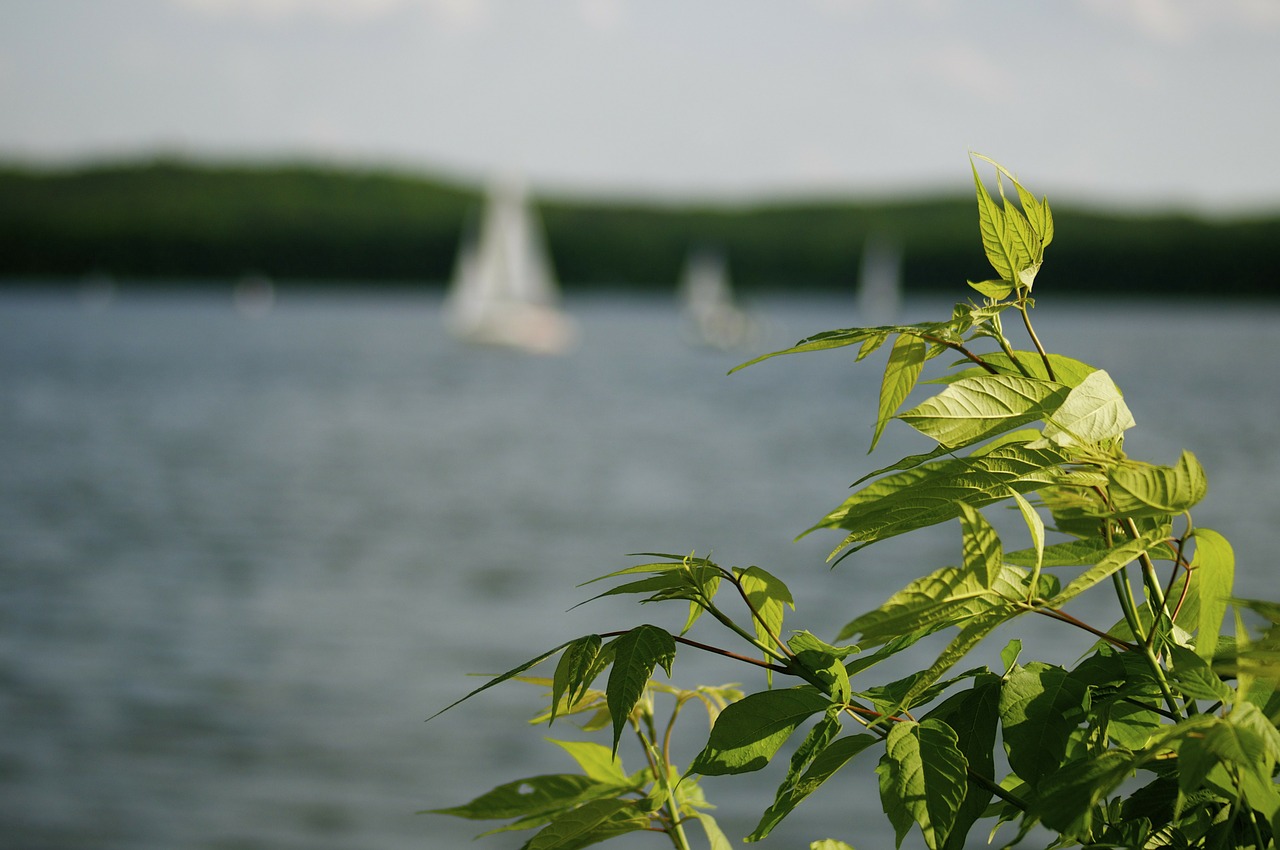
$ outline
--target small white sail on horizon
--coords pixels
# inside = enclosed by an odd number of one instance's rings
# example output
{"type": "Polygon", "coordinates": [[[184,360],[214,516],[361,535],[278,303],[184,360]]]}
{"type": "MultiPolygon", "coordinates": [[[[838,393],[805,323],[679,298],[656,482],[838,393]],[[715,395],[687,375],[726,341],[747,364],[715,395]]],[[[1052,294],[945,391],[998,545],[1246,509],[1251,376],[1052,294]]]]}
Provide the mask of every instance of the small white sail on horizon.
{"type": "Polygon", "coordinates": [[[887,325],[897,320],[901,311],[903,293],[902,274],[902,248],[897,242],[881,234],[874,234],[865,241],[860,267],[856,298],[856,308],[860,324],[867,327],[887,325]]]}
{"type": "Polygon", "coordinates": [[[720,252],[703,248],[691,252],[687,259],[680,283],[679,294],[684,314],[695,341],[703,345],[726,350],[742,346],[750,341],[756,330],[754,321],[738,304],[734,296],[726,260],[720,252]]]}
{"type": "Polygon", "coordinates": [[[573,322],[559,308],[559,291],[541,233],[530,210],[522,184],[509,179],[495,183],[489,193],[477,236],[462,241],[453,278],[444,305],[446,319],[452,332],[467,341],[547,354],[564,353],[576,343],[577,331],[573,322]]]}

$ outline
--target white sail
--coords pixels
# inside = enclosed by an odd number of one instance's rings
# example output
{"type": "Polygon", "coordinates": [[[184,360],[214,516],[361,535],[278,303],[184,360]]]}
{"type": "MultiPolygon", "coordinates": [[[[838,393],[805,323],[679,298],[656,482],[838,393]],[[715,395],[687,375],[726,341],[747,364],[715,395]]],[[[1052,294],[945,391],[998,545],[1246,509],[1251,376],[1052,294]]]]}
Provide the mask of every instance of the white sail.
{"type": "Polygon", "coordinates": [[[576,327],[560,310],[558,289],[539,229],[529,209],[521,184],[503,180],[490,190],[478,234],[473,241],[465,238],[460,248],[453,280],[444,306],[451,331],[470,342],[505,346],[540,353],[561,353],[572,347],[576,339],[576,327]]]}
{"type": "Polygon", "coordinates": [[[690,253],[680,282],[679,293],[686,321],[696,342],[716,348],[729,349],[741,346],[749,342],[755,331],[754,321],[735,301],[726,261],[720,252],[702,249],[690,253]]]}
{"type": "Polygon", "coordinates": [[[902,294],[902,249],[897,243],[881,235],[873,235],[865,241],[858,284],[856,307],[861,325],[869,327],[890,324],[898,319],[901,310],[902,294]]]}

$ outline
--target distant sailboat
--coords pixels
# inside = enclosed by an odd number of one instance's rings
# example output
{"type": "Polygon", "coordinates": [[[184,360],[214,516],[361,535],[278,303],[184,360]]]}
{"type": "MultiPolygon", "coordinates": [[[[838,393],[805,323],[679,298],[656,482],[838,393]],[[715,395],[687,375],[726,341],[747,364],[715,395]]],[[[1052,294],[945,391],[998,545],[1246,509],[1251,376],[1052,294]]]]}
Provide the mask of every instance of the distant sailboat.
{"type": "Polygon", "coordinates": [[[576,326],[558,307],[559,293],[545,248],[521,186],[514,181],[497,183],[490,191],[477,238],[462,242],[453,279],[444,306],[449,327],[458,337],[471,342],[508,347],[538,353],[561,353],[571,348],[577,338],[576,326]]]}
{"type": "Polygon", "coordinates": [[[731,349],[749,343],[755,331],[755,324],[749,315],[735,301],[726,262],[721,253],[701,248],[689,254],[680,284],[679,293],[687,323],[696,342],[719,349],[731,349]]]}
{"type": "Polygon", "coordinates": [[[869,327],[887,325],[897,320],[901,311],[902,297],[902,250],[900,245],[881,235],[873,235],[867,239],[864,245],[858,284],[856,307],[861,325],[869,327]]]}

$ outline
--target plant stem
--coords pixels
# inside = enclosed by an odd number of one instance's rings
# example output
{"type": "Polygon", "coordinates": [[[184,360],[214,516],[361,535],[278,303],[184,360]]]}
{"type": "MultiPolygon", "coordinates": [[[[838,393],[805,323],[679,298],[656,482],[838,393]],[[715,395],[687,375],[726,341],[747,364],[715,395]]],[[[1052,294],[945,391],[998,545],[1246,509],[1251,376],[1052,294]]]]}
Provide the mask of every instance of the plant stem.
{"type": "Polygon", "coordinates": [[[1036,349],[1040,355],[1045,368],[1048,379],[1052,381],[1057,381],[1048,355],[1035,332],[1030,320],[1025,295],[1018,301],[1018,308],[1022,316],[1025,327],[1036,349]]]}

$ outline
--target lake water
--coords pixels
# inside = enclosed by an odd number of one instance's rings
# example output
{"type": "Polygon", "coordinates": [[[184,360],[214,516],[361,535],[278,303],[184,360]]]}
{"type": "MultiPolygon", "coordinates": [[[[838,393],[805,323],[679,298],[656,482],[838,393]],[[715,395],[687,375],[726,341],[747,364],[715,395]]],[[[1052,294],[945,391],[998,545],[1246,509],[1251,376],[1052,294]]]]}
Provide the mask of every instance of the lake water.
{"type": "MultiPolygon", "coordinates": [[[[742,355],[705,352],[685,344],[674,307],[663,301],[598,296],[569,302],[584,331],[581,348],[561,359],[466,348],[444,334],[434,296],[291,293],[284,290],[270,314],[248,321],[211,294],[125,294],[105,309],[88,309],[71,296],[0,293],[0,846],[18,848],[400,850],[404,848],[519,847],[521,833],[469,842],[485,825],[413,812],[462,802],[506,779],[571,768],[544,736],[573,730],[525,727],[541,695],[519,684],[493,690],[426,724],[424,719],[478,684],[467,673],[498,673],[575,635],[646,621],[678,629],[684,612],[608,599],[568,610],[595,591],[576,584],[633,562],[627,552],[709,550],[720,563],[762,565],[790,582],[800,610],[791,624],[827,636],[913,576],[959,558],[954,527],[873,548],[829,571],[823,561],[838,534],[791,539],[837,504],[858,476],[918,448],[905,427],[890,427],[883,449],[866,458],[881,362],[854,366],[849,350],[780,359],[725,377],[742,355]]],[[[1280,461],[1276,449],[1280,308],[1120,302],[1095,309],[1042,297],[1037,326],[1048,347],[1109,369],[1140,423],[1127,447],[1133,456],[1171,464],[1182,447],[1193,449],[1209,471],[1210,495],[1195,517],[1234,541],[1242,595],[1276,596],[1269,552],[1280,509],[1280,461]]],[[[764,846],[799,847],[815,837],[842,837],[864,849],[890,847],[866,754],[809,801],[764,846]]],[[[769,331],[758,350],[782,347],[811,332],[857,323],[846,301],[817,298],[762,301],[769,331]]],[[[724,827],[734,838],[750,831],[781,777],[782,764],[741,781],[709,782],[724,827]]],[[[743,681],[744,671],[682,655],[676,681],[743,681]]],[[[1042,647],[1070,662],[1089,642],[1053,627],[1042,647]]],[[[907,320],[939,317],[947,302],[909,302],[907,320]]],[[[605,846],[660,847],[647,836],[605,846]]]]}

